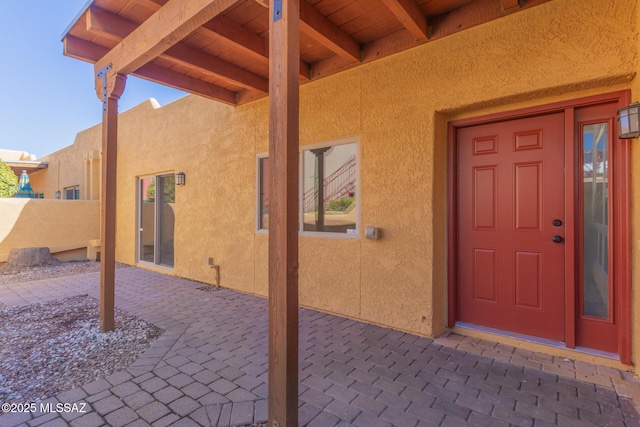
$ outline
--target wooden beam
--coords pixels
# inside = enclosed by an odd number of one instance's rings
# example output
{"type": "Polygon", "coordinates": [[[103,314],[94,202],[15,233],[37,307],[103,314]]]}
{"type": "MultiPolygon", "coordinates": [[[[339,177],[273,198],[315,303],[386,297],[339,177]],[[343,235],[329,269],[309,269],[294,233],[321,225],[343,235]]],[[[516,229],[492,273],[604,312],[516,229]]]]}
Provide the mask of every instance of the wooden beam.
{"type": "Polygon", "coordinates": [[[298,425],[298,180],[299,118],[299,58],[300,52],[299,25],[300,3],[305,0],[281,0],[281,10],[275,20],[275,1],[271,1],[269,17],[270,53],[269,155],[271,167],[271,190],[269,228],[269,324],[268,399],[269,426],[293,427],[298,425]]]}
{"type": "Polygon", "coordinates": [[[523,2],[520,0],[502,0],[502,6],[503,10],[505,13],[514,11],[521,7],[521,6],[523,2]]]}
{"type": "Polygon", "coordinates": [[[132,33],[119,43],[95,64],[96,73],[110,64],[115,73],[130,74],[182,40],[198,28],[237,2],[239,0],[191,0],[187,2],[180,0],[169,0],[166,4],[136,28],[132,33]]]}
{"type": "Polygon", "coordinates": [[[207,74],[213,74],[227,81],[251,90],[268,93],[268,79],[258,75],[248,70],[237,66],[188,46],[181,44],[174,46],[168,50],[161,56],[189,67],[197,69],[207,74]]]}
{"type": "Polygon", "coordinates": [[[232,91],[190,76],[170,70],[152,63],[148,63],[132,74],[157,83],[158,83],[221,102],[231,105],[236,105],[237,101],[237,93],[232,91]]]}
{"type": "MultiPolygon", "coordinates": [[[[267,93],[268,89],[268,83],[267,79],[242,68],[180,43],[166,50],[160,57],[189,67],[210,75],[214,75],[227,81],[251,90],[267,93]]],[[[98,8],[89,8],[87,12],[86,26],[87,30],[119,41],[125,38],[137,28],[137,24],[98,8]]]]}
{"type": "MultiPolygon", "coordinates": [[[[231,105],[236,105],[237,101],[237,95],[236,93],[207,82],[159,66],[152,63],[149,63],[137,70],[132,75],[161,84],[231,105]]],[[[108,48],[71,36],[66,36],[63,40],[65,55],[90,62],[94,62],[108,52],[108,48]]]]}
{"type": "Polygon", "coordinates": [[[409,32],[413,35],[416,40],[421,40],[428,37],[428,29],[426,16],[422,12],[414,0],[381,0],[386,6],[396,17],[409,32]]]}
{"type": "Polygon", "coordinates": [[[85,27],[87,31],[109,38],[118,42],[130,35],[139,25],[134,22],[130,21],[120,16],[113,14],[110,12],[94,7],[90,7],[85,13],[85,27]]]}
{"type": "MultiPolygon", "coordinates": [[[[210,75],[214,75],[229,82],[243,87],[247,89],[268,93],[268,83],[267,79],[240,67],[180,43],[168,49],[161,57],[210,75]]],[[[89,8],[86,13],[86,29],[91,32],[99,34],[120,41],[125,38],[137,28],[137,24],[98,8],[89,8]]]]}
{"type": "MultiPolygon", "coordinates": [[[[351,62],[360,61],[360,45],[351,37],[345,33],[306,1],[300,2],[300,29],[308,35],[330,50],[351,62]]],[[[265,8],[269,7],[267,0],[254,0],[259,4],[265,8]]]]}
{"type": "MultiPolygon", "coordinates": [[[[269,61],[269,54],[268,41],[256,34],[252,33],[230,19],[223,16],[219,16],[202,26],[201,31],[209,30],[209,36],[219,40],[223,40],[232,45],[234,50],[239,50],[243,54],[264,65],[268,65],[269,61]]],[[[310,65],[300,59],[299,75],[304,79],[308,81],[310,73],[310,65]]]]}
{"type": "MultiPolygon", "coordinates": [[[[268,67],[268,42],[263,38],[247,30],[233,21],[223,16],[218,16],[202,26],[199,31],[208,31],[210,36],[216,39],[225,41],[233,45],[233,48],[241,51],[243,55],[249,56],[256,61],[268,67]]],[[[115,40],[119,42],[133,32],[139,25],[99,8],[91,8],[86,11],[87,30],[115,40]]],[[[237,81],[238,84],[251,90],[257,90],[261,92],[265,92],[263,81],[255,86],[246,81],[237,81]]],[[[300,76],[308,81],[310,73],[310,65],[300,60],[300,76]]],[[[149,5],[154,5],[156,11],[160,9],[161,5],[152,0],[147,0],[149,5]]],[[[230,74],[236,76],[245,74],[235,72],[230,74]]],[[[229,77],[229,73],[219,75],[224,78],[229,77]]],[[[252,73],[251,79],[258,75],[252,73]]],[[[203,71],[212,72],[211,68],[203,71]]]]}
{"type": "Polygon", "coordinates": [[[321,44],[337,54],[351,62],[359,62],[361,59],[361,49],[358,43],[313,7],[305,1],[300,1],[300,30],[313,38],[321,44]]]}
{"type": "Polygon", "coordinates": [[[63,38],[63,54],[69,57],[92,63],[94,63],[108,52],[108,49],[104,47],[70,35],[68,35],[63,38]]]}
{"type": "MultiPolygon", "coordinates": [[[[232,45],[234,49],[240,50],[242,54],[252,57],[252,60],[256,61],[268,66],[268,42],[262,37],[247,30],[243,27],[232,20],[223,16],[217,16],[202,26],[198,31],[202,32],[206,32],[209,37],[232,45]]],[[[155,10],[159,10],[161,6],[160,0],[146,0],[151,8],[151,4],[155,5],[155,10]]],[[[308,77],[308,64],[305,71],[308,77]]]]}
{"type": "MultiPolygon", "coordinates": [[[[404,28],[368,43],[363,46],[362,62],[366,63],[374,61],[425,43],[430,42],[504,16],[504,12],[501,9],[501,0],[489,0],[480,2],[476,1],[468,3],[456,9],[439,16],[432,17],[429,24],[433,29],[429,39],[417,40],[408,30],[404,28]]],[[[342,58],[334,56],[313,64],[310,75],[311,80],[316,80],[352,68],[357,64],[350,63],[342,58]]],[[[552,0],[527,0],[520,9],[514,9],[509,13],[517,12],[537,6],[552,0]]]]}
{"type": "MultiPolygon", "coordinates": [[[[232,44],[234,49],[240,50],[243,55],[249,56],[255,61],[259,62],[268,67],[268,41],[262,37],[247,30],[232,20],[223,16],[218,16],[200,27],[200,31],[209,31],[209,36],[232,44]]],[[[310,65],[300,59],[300,76],[305,80],[309,80],[310,72],[310,65]]],[[[147,4],[149,9],[154,10],[158,10],[161,6],[160,0],[144,0],[147,4]]],[[[268,0],[257,0],[258,3],[266,8],[269,8],[268,0]]]]}
{"type": "Polygon", "coordinates": [[[219,16],[203,25],[202,30],[209,30],[209,36],[218,39],[222,39],[237,49],[248,55],[257,56],[257,60],[263,61],[265,58],[268,63],[268,42],[262,37],[246,29],[232,20],[223,16],[219,16]]]}
{"type": "Polygon", "coordinates": [[[137,6],[141,6],[145,8],[154,12],[159,9],[162,5],[166,3],[166,0],[165,1],[157,0],[133,0],[133,1],[137,6]]]}
{"type": "Polygon", "coordinates": [[[118,101],[124,90],[126,79],[124,75],[101,71],[96,77],[96,92],[103,102],[102,141],[102,178],[100,231],[101,245],[100,296],[100,327],[102,332],[112,331],[115,326],[115,247],[116,207],[117,144],[118,116],[118,101]]]}

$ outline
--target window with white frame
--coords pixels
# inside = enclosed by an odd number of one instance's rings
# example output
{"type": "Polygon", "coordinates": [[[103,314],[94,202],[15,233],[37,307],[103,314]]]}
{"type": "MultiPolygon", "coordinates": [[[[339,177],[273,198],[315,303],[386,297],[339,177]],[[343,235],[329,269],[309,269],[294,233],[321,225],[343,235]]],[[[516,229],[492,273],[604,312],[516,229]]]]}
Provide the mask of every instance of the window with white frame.
{"type": "Polygon", "coordinates": [[[80,193],[79,186],[75,186],[71,187],[64,188],[65,192],[65,199],[70,200],[79,200],[80,198],[80,193]]]}
{"type": "MultiPolygon", "coordinates": [[[[300,217],[301,231],[316,233],[333,233],[351,235],[356,235],[358,228],[358,150],[357,143],[353,139],[338,143],[316,144],[302,148],[300,162],[301,174],[300,217]]],[[[270,167],[268,157],[258,157],[258,208],[257,229],[262,230],[268,229],[270,167]]]]}

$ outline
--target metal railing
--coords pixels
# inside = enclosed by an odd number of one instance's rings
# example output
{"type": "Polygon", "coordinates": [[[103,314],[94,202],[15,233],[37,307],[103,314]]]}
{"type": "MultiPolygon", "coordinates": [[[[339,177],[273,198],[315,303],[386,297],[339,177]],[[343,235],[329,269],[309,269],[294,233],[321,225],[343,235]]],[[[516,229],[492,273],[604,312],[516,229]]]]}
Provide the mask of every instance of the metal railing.
{"type": "MultiPolygon", "coordinates": [[[[338,199],[345,196],[350,196],[355,191],[356,181],[356,155],[353,155],[339,168],[329,176],[325,178],[323,183],[324,189],[324,193],[323,202],[326,203],[331,200],[338,199]]],[[[317,210],[316,201],[318,197],[318,192],[316,188],[311,188],[304,193],[303,198],[303,206],[304,212],[308,212],[317,210]]]]}

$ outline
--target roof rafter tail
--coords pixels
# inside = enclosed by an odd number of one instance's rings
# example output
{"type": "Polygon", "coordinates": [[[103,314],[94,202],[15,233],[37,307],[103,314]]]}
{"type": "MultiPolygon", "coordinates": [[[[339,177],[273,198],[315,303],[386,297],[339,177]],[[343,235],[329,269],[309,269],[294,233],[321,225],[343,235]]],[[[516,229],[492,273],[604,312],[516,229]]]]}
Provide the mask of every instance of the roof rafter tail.
{"type": "Polygon", "coordinates": [[[109,49],[71,35],[66,35],[63,40],[63,47],[65,55],[73,58],[82,60],[87,62],[94,63],[99,59],[108,53],[109,49]]]}

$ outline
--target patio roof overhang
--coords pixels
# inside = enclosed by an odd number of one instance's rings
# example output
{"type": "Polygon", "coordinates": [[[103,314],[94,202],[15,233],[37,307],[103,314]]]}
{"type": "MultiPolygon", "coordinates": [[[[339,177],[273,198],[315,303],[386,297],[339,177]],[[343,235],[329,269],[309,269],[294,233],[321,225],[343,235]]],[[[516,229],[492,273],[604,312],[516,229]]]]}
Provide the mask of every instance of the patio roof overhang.
{"type": "MultiPolygon", "coordinates": [[[[64,55],[96,64],[96,72],[111,62],[122,74],[129,74],[229,104],[238,105],[267,96],[269,91],[269,17],[268,0],[232,0],[203,2],[207,7],[190,7],[166,0],[93,0],[85,7],[63,35],[64,55]]],[[[472,27],[540,4],[551,0],[356,0],[342,1],[309,0],[300,2],[299,81],[304,84],[467,29],[472,27]]]]}
{"type": "Polygon", "coordinates": [[[238,105],[269,96],[269,155],[272,167],[269,230],[269,426],[296,426],[298,412],[298,193],[299,85],[304,84],[552,0],[180,0],[93,0],[82,11],[63,36],[65,55],[94,63],[97,96],[103,100],[101,222],[101,329],[113,330],[114,320],[116,171],[118,100],[124,89],[126,76],[130,74],[231,105],[238,105]]]}

